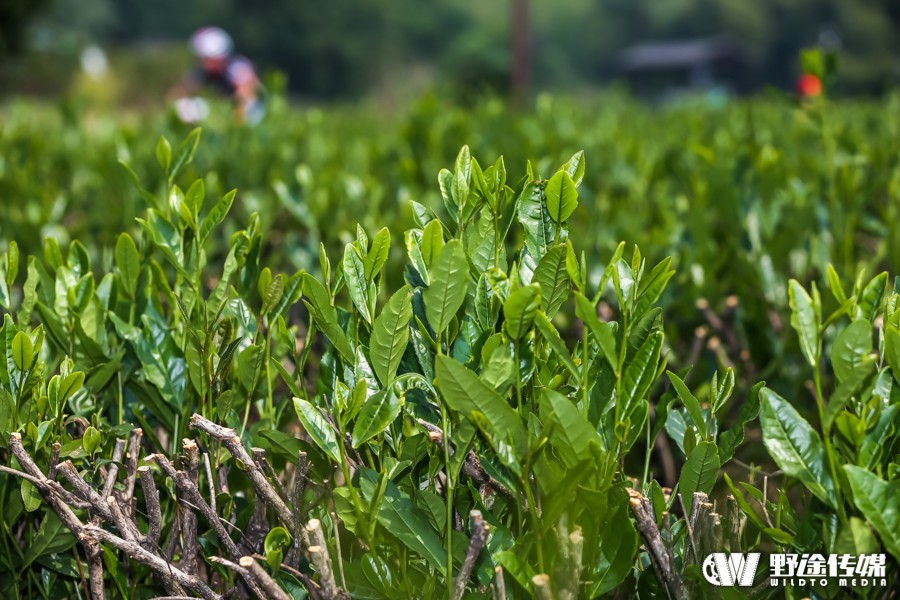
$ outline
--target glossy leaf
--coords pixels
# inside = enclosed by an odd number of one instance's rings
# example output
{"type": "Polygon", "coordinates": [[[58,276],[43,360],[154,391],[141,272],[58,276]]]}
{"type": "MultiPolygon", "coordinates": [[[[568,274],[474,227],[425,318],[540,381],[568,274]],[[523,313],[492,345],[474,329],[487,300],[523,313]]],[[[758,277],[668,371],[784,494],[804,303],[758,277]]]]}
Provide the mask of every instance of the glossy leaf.
{"type": "Polygon", "coordinates": [[[887,482],[868,470],[852,465],[845,465],[844,469],[852,491],[854,502],[866,519],[878,533],[886,548],[896,559],[900,560],[900,481],[887,482]]]}
{"type": "Polygon", "coordinates": [[[831,507],[835,507],[835,485],[827,465],[825,450],[819,435],[799,413],[784,399],[768,388],[762,388],[761,393],[761,403],[760,414],[764,444],[772,457],[785,474],[797,478],[822,501],[831,507]]]}
{"type": "Polygon", "coordinates": [[[551,177],[546,186],[545,191],[547,202],[547,209],[552,219],[557,223],[562,223],[568,220],[578,205],[578,195],[575,184],[570,174],[566,171],[559,171],[551,177]]]}
{"type": "Polygon", "coordinates": [[[458,240],[452,240],[445,245],[437,257],[429,272],[431,283],[423,294],[428,322],[436,333],[443,333],[448,328],[451,321],[465,300],[469,281],[468,266],[465,254],[458,240]]]}

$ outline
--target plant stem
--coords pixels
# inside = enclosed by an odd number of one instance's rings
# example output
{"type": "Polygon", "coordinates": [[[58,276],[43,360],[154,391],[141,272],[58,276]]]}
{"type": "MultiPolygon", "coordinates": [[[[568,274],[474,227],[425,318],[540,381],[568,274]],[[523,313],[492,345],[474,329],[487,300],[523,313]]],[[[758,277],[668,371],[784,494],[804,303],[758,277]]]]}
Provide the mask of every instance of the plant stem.
{"type": "Polygon", "coordinates": [[[449,421],[446,408],[442,402],[441,407],[441,415],[443,434],[443,447],[445,467],[446,485],[446,503],[447,507],[446,518],[446,550],[447,554],[446,575],[445,580],[448,599],[452,591],[453,571],[452,541],[453,521],[453,502],[454,490],[453,475],[450,462],[450,450],[449,421]]]}
{"type": "Polygon", "coordinates": [[[821,378],[818,362],[817,360],[814,370],[814,378],[817,400],[817,405],[824,444],[834,485],[836,497],[835,499],[839,518],[842,524],[846,521],[846,517],[842,503],[839,480],[837,474],[834,452],[830,438],[830,432],[825,431],[824,422],[824,399],[822,391],[821,378]]]}
{"type": "Polygon", "coordinates": [[[587,420],[589,412],[589,397],[588,388],[589,366],[588,355],[589,357],[589,350],[588,327],[582,326],[582,356],[581,373],[582,379],[581,384],[583,400],[583,404],[582,411],[583,415],[587,420]]]}

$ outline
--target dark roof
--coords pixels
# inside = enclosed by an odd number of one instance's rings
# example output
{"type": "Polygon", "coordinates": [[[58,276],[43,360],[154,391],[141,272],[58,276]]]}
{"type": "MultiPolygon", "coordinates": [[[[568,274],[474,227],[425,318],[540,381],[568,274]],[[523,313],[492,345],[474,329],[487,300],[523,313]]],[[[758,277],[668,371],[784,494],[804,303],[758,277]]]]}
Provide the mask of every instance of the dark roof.
{"type": "Polygon", "coordinates": [[[690,67],[696,65],[723,59],[736,58],[742,60],[746,58],[743,48],[737,43],[727,37],[714,37],[672,41],[655,41],[638,44],[623,49],[619,54],[619,67],[626,71],[690,67]]]}

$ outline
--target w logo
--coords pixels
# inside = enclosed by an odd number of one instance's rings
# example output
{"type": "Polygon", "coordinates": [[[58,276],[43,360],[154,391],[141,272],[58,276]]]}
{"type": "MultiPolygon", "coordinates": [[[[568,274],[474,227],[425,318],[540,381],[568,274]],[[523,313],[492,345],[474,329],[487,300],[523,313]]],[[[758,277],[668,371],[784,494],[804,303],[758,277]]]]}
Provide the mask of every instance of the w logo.
{"type": "Polygon", "coordinates": [[[750,553],[746,554],[736,553],[714,553],[707,556],[702,565],[703,575],[709,583],[718,586],[735,586],[748,587],[753,585],[761,553],[750,553]]]}

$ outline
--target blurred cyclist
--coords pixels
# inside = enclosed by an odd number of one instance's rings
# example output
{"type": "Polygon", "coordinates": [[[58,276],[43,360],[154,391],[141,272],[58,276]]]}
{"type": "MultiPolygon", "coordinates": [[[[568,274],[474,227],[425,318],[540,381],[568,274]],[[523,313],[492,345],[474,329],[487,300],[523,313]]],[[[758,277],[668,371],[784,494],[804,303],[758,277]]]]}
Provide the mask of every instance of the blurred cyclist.
{"type": "Polygon", "coordinates": [[[188,97],[202,87],[213,87],[223,94],[234,99],[236,106],[235,114],[237,118],[244,122],[255,124],[261,120],[265,111],[260,95],[263,90],[252,63],[244,57],[233,54],[233,42],[230,35],[219,27],[205,27],[198,30],[192,35],[190,44],[193,52],[198,59],[198,65],[178,84],[168,93],[167,98],[175,100],[175,107],[181,119],[190,122],[202,120],[208,113],[208,108],[202,99],[188,97]]]}

